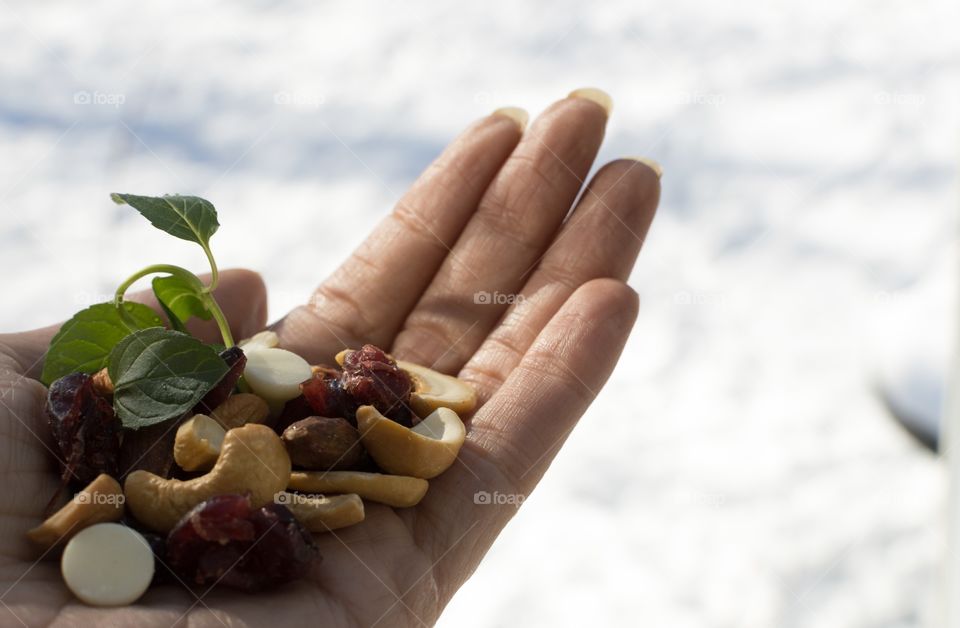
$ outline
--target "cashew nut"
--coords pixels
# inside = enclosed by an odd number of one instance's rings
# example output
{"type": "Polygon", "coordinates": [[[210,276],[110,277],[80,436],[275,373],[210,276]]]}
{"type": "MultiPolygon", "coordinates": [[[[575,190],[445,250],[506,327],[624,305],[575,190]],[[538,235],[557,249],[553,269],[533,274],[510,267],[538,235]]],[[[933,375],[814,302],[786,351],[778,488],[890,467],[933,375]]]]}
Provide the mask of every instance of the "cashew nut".
{"type": "Polygon", "coordinates": [[[312,532],[325,532],[359,523],[364,520],[364,509],[362,499],[356,494],[335,495],[327,497],[320,495],[316,496],[288,493],[284,492],[279,496],[278,501],[287,507],[301,524],[312,532]]]}
{"type": "Polygon", "coordinates": [[[258,424],[250,424],[227,431],[224,438],[220,456],[212,469],[205,475],[189,480],[167,479],[139,469],[129,474],[124,486],[128,506],[133,515],[146,526],[156,531],[167,533],[191,508],[211,497],[229,493],[248,493],[253,507],[259,508],[272,500],[275,494],[285,489],[289,481],[291,469],[290,459],[281,440],[269,427],[258,424]]]}
{"type": "Polygon", "coordinates": [[[226,429],[230,429],[250,423],[262,423],[266,421],[269,415],[269,407],[263,399],[253,393],[238,393],[230,396],[211,413],[210,417],[216,421],[226,429]]]}
{"type": "Polygon", "coordinates": [[[41,548],[48,549],[60,542],[68,540],[80,531],[96,523],[120,521],[124,513],[123,492],[118,482],[108,474],[100,474],[86,487],[74,496],[72,500],[38,526],[28,531],[27,536],[41,548]]]}
{"type": "Polygon", "coordinates": [[[439,407],[411,429],[385,417],[373,406],[362,406],[355,412],[363,445],[380,468],[392,474],[410,476],[427,479],[437,476],[453,464],[465,440],[465,428],[457,413],[448,408],[439,407]]]}
{"type": "Polygon", "coordinates": [[[109,375],[108,369],[105,367],[92,376],[92,386],[99,394],[105,397],[112,397],[114,393],[114,386],[109,375]]]}
{"type": "Polygon", "coordinates": [[[409,362],[398,360],[397,365],[411,376],[413,384],[413,390],[410,396],[410,406],[419,417],[426,417],[439,408],[448,408],[461,415],[467,414],[473,410],[477,401],[476,391],[469,385],[460,379],[441,373],[429,368],[409,362]]]}
{"type": "Polygon", "coordinates": [[[176,433],[173,452],[175,461],[182,469],[189,471],[208,470],[213,467],[218,458],[226,432],[220,424],[210,417],[202,414],[198,414],[181,424],[176,433]]]}
{"type": "Polygon", "coordinates": [[[354,493],[367,500],[399,508],[415,506],[422,499],[428,489],[428,481],[419,478],[354,471],[334,471],[330,472],[293,472],[290,476],[289,489],[312,493],[320,493],[345,494],[354,493]]]}

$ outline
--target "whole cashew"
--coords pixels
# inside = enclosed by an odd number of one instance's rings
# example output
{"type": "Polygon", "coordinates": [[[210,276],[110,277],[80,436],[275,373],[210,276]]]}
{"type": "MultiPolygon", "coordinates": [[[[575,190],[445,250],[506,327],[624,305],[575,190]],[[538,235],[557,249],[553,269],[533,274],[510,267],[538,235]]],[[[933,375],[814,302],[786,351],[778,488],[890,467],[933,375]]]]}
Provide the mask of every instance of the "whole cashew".
{"type": "Polygon", "coordinates": [[[282,441],[271,428],[258,424],[250,424],[227,431],[220,455],[215,465],[206,475],[186,481],[167,479],[140,469],[129,474],[124,485],[127,506],[134,516],[146,526],[156,531],[166,533],[194,506],[213,496],[231,493],[248,493],[253,507],[259,508],[272,500],[275,494],[286,489],[291,474],[291,462],[282,441]]]}
{"type": "Polygon", "coordinates": [[[296,491],[329,494],[355,494],[366,500],[385,504],[397,508],[414,507],[424,496],[430,484],[425,480],[413,477],[354,471],[339,471],[321,472],[297,471],[290,474],[289,488],[296,491]]]}

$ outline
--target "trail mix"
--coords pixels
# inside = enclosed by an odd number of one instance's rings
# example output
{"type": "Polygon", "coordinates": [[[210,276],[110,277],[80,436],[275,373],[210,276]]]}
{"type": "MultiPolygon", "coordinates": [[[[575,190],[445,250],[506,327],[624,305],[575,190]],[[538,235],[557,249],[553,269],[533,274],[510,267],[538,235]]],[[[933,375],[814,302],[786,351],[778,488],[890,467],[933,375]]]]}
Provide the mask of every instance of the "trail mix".
{"type": "Polygon", "coordinates": [[[373,344],[337,354],[334,365],[314,365],[282,347],[276,333],[266,330],[236,345],[225,316],[212,295],[220,279],[209,241],[219,226],[216,210],[207,200],[190,196],[149,197],[114,193],[113,201],[131,206],[162,231],[201,246],[211,266],[211,279],[206,283],[185,268],[167,264],[150,265],[121,283],[112,301],[87,307],[64,324],[51,342],[40,380],[48,387],[46,413],[60,468],[60,489],[51,497],[46,520],[26,533],[41,551],[60,556],[65,585],[84,603],[101,607],[132,604],[152,585],[168,583],[191,587],[227,586],[251,593],[304,577],[320,558],[314,535],[363,522],[365,503],[374,502],[397,508],[413,507],[426,495],[428,481],[453,465],[466,433],[459,415],[471,412],[477,401],[474,391],[462,381],[419,365],[396,360],[373,344]],[[192,318],[216,321],[223,345],[207,344],[189,333],[186,324],[192,318]],[[128,288],[149,276],[160,311],[124,298],[128,288]]]}

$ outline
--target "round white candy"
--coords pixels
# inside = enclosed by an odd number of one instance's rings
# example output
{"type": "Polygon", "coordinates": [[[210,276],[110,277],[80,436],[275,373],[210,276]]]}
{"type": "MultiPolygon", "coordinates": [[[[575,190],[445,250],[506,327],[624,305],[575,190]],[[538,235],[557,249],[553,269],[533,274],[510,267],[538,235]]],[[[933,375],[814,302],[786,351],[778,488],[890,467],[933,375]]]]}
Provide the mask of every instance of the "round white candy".
{"type": "Polygon", "coordinates": [[[244,372],[244,376],[252,391],[272,404],[283,403],[300,395],[299,385],[313,376],[309,363],[297,354],[278,348],[255,347],[246,352],[247,361],[244,372]]]}
{"type": "Polygon", "coordinates": [[[143,536],[131,528],[115,523],[100,523],[86,528],[70,539],[65,548],[61,560],[61,571],[67,586],[83,603],[96,606],[119,606],[133,603],[146,591],[154,575],[154,556],[149,544],[143,536]]]}

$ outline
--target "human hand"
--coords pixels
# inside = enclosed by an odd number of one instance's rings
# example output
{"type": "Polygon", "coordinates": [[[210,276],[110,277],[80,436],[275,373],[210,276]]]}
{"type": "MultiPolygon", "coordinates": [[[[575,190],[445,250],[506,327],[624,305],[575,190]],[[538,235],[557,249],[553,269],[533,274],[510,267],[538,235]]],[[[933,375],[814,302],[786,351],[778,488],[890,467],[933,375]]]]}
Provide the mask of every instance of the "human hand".
{"type": "MultiPolygon", "coordinates": [[[[364,523],[316,537],[323,559],[305,580],[251,597],[221,587],[199,592],[171,586],[152,588],[133,606],[116,609],[88,608],[73,598],[62,583],[57,563],[38,559],[23,533],[36,524],[59,479],[51,464],[53,447],[44,419],[45,388],[36,380],[53,328],[0,336],[0,474],[8,482],[0,509],[0,616],[2,625],[81,625],[194,626],[245,625],[300,626],[309,624],[374,626],[431,625],[516,511],[515,503],[484,503],[483,495],[528,496],[614,367],[637,315],[638,299],[626,283],[660,198],[658,172],[639,160],[616,160],[599,170],[568,217],[602,141],[607,115],[601,93],[588,92],[553,103],[524,134],[518,111],[504,110],[479,120],[458,137],[426,171],[358,250],[301,306],[274,325],[283,345],[314,363],[331,363],[336,352],[368,342],[390,349],[394,356],[456,375],[476,386],[480,406],[467,421],[468,437],[454,466],[433,481],[418,507],[399,510],[367,503],[364,523]]],[[[266,295],[261,279],[248,271],[224,271],[216,295],[238,338],[250,336],[266,323],[266,295]]],[[[193,331],[212,340],[217,332],[201,323],[193,331]]]]}

